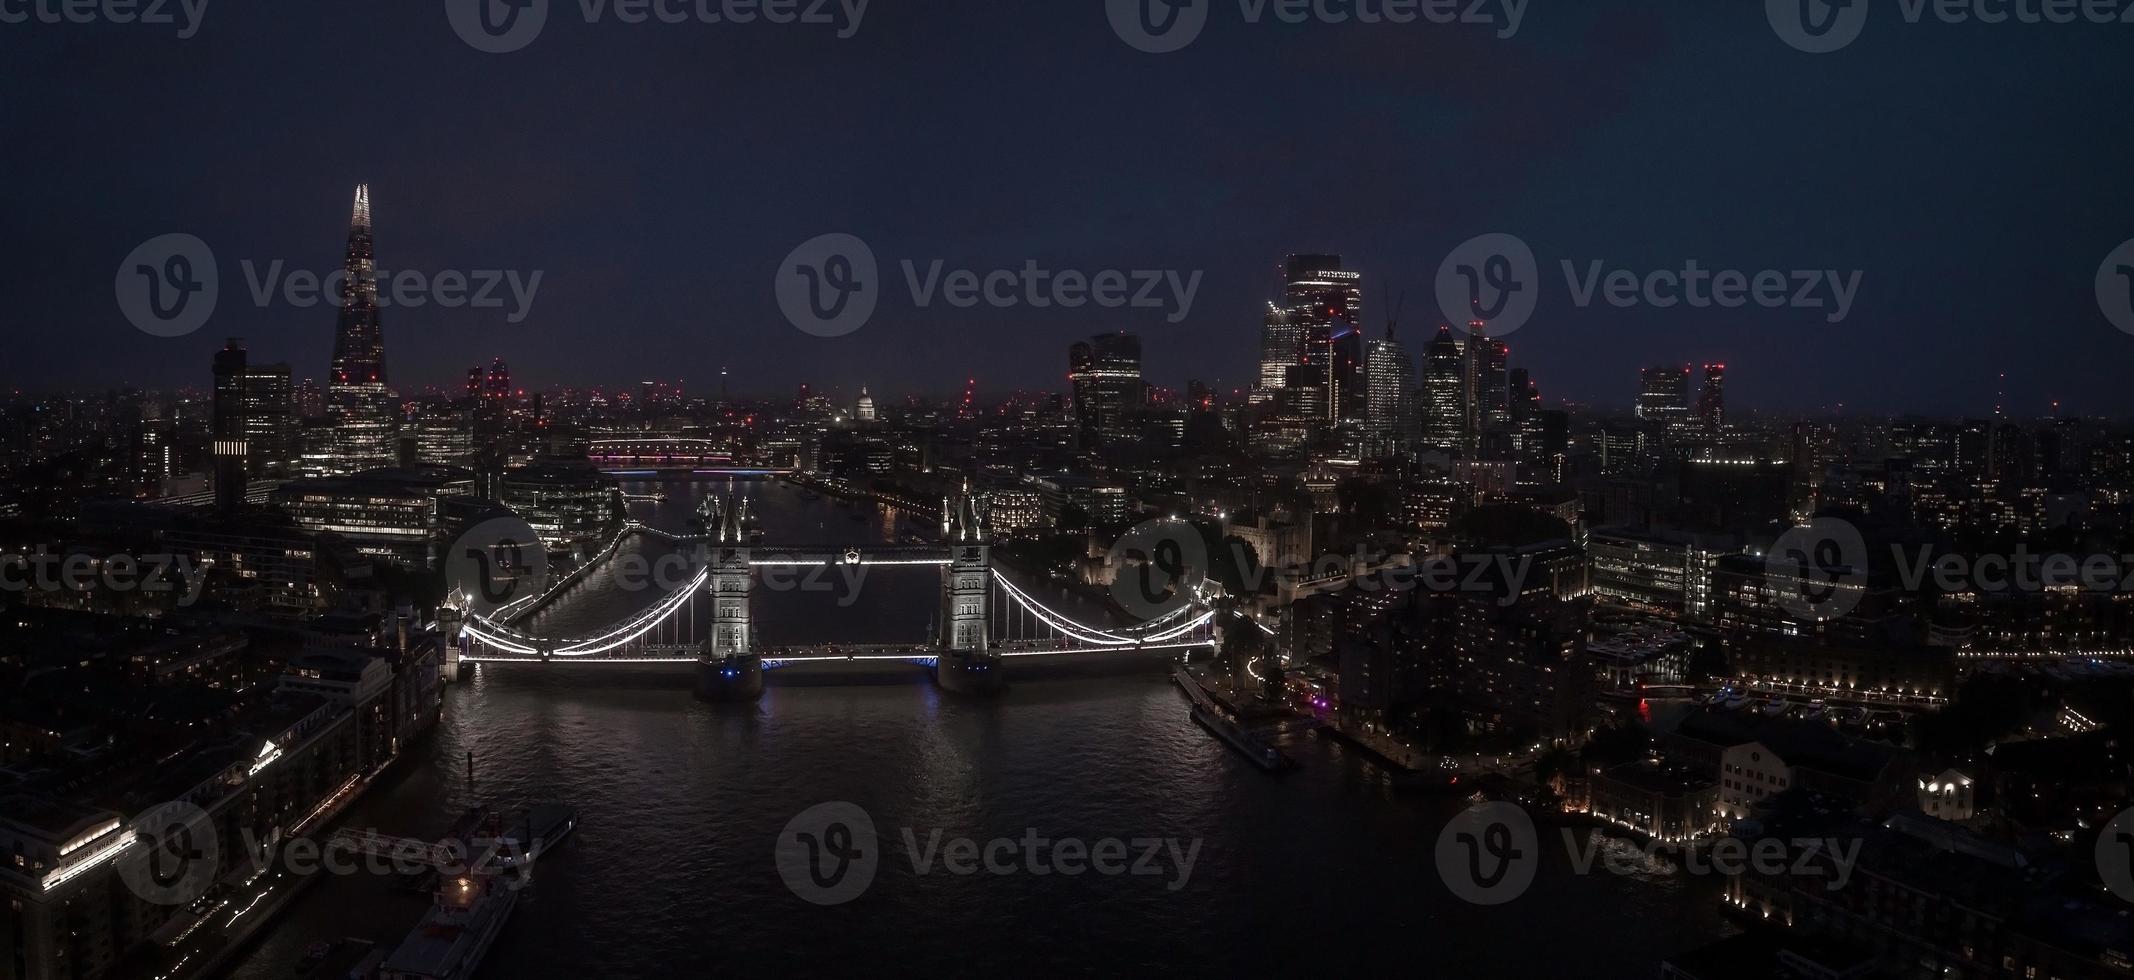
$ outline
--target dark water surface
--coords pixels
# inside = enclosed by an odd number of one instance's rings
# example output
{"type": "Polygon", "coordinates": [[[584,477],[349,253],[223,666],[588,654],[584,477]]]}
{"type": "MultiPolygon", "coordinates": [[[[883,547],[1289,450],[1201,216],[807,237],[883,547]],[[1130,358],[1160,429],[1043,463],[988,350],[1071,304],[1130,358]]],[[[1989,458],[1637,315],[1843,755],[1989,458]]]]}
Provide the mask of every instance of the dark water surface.
{"type": "MultiPolygon", "coordinates": [[[[1300,768],[1279,777],[1252,768],[1188,719],[1186,704],[1157,667],[1133,675],[1020,682],[999,700],[963,700],[919,682],[858,687],[774,686],[757,705],[707,705],[691,698],[687,670],[492,666],[450,691],[438,731],[354,808],[343,825],[433,836],[476,801],[513,809],[552,799],[577,807],[579,831],[541,864],[480,977],[680,977],[741,970],[812,976],[1239,975],[1367,969],[1427,976],[1655,976],[1659,959],[1718,933],[1718,903],[1710,886],[1662,876],[1574,875],[1553,832],[1544,827],[1545,862],[1533,889],[1508,906],[1467,905],[1440,882],[1433,853],[1439,831],[1461,800],[1391,792],[1364,761],[1323,739],[1292,743],[1300,768]],[[921,875],[906,852],[906,829],[914,840],[973,838],[1170,838],[1196,858],[1188,876],[1166,857],[1161,875],[950,875],[937,863],[921,875]],[[773,862],[775,840],[793,816],[826,801],[849,801],[867,810],[881,836],[880,870],[865,894],[839,907],[812,905],[789,890],[773,862]]],[[[233,973],[242,978],[284,978],[312,941],[354,934],[395,943],[426,904],[362,876],[327,880],[304,897],[233,973]]],[[[938,577],[922,568],[832,614],[775,611],[786,596],[759,596],[765,630],[813,640],[807,629],[924,633],[938,577]]],[[[881,510],[839,508],[766,487],[794,531],[820,511],[817,530],[884,529],[881,510]]],[[[622,607],[645,599],[595,586],[550,617],[563,623],[600,600],[622,607]]],[[[673,498],[658,510],[688,509],[694,501],[673,498]]]]}

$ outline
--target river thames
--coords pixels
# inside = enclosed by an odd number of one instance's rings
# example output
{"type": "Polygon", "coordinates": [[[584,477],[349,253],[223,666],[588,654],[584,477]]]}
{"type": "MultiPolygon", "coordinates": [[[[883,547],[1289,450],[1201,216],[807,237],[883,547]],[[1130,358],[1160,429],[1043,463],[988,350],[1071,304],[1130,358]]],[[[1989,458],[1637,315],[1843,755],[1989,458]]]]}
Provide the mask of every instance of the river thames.
{"type": "MultiPolygon", "coordinates": [[[[1434,854],[1439,832],[1464,801],[1390,790],[1369,764],[1330,740],[1299,738],[1285,746],[1301,765],[1280,777],[1257,770],[1188,719],[1187,704],[1156,664],[1126,675],[1019,681],[998,700],[963,699],[935,690],[916,667],[909,682],[833,687],[778,682],[756,704],[705,704],[692,698],[688,670],[490,665],[448,691],[439,728],[353,807],[341,826],[436,836],[476,802],[513,810],[552,800],[576,807],[579,830],[538,866],[482,977],[670,977],[745,970],[804,975],[1262,975],[1275,969],[1323,972],[1368,968],[1456,976],[1655,976],[1660,959],[1723,934],[1712,884],[1654,874],[1578,873],[1545,826],[1539,878],[1521,899],[1491,908],[1467,904],[1442,883],[1434,854]],[[1166,856],[1158,874],[948,873],[937,854],[922,871],[906,852],[907,835],[924,850],[932,839],[1166,839],[1192,856],[1189,874],[1166,856]],[[808,808],[834,800],[863,807],[880,833],[879,873],[855,901],[823,907],[795,895],[772,857],[782,827],[808,808]]],[[[758,592],[756,605],[765,642],[900,640],[926,634],[938,588],[937,570],[879,570],[855,595],[758,592]]],[[[300,899],[232,971],[238,978],[284,978],[313,941],[357,935],[391,945],[419,918],[427,901],[362,875],[324,880],[300,899]]],[[[757,511],[773,542],[800,545],[894,539],[907,531],[889,510],[814,500],[784,485],[756,484],[757,511]]],[[[549,628],[594,623],[651,597],[605,591],[599,577],[543,622],[549,628]]],[[[631,505],[640,520],[677,527],[706,486],[633,483],[631,493],[668,492],[667,502],[631,505]]]]}

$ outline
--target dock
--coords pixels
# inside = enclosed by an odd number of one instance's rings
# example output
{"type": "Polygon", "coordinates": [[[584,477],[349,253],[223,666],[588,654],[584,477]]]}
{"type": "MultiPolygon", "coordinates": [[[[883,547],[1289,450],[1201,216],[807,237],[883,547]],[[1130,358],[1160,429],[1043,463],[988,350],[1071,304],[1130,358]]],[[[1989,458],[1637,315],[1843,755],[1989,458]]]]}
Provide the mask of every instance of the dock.
{"type": "Polygon", "coordinates": [[[1279,772],[1295,766],[1294,760],[1237,723],[1184,666],[1173,669],[1172,678],[1193,702],[1189,717],[1263,771],[1279,772]]]}

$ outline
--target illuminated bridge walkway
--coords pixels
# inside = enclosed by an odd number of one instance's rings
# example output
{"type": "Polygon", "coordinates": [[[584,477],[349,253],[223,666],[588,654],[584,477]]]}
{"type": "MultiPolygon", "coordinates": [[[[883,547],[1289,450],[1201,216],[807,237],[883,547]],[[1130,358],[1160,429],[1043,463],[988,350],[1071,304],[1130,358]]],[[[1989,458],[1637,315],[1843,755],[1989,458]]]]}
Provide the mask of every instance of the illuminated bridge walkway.
{"type": "Polygon", "coordinates": [[[765,548],[750,541],[744,529],[746,501],[708,500],[699,518],[703,533],[677,535],[633,523],[616,538],[638,533],[696,546],[696,559],[688,582],[624,621],[580,636],[541,635],[522,627],[532,612],[616,553],[615,544],[551,591],[485,613],[465,609],[456,651],[458,663],[607,665],[661,663],[724,664],[737,673],[834,662],[901,661],[941,669],[988,671],[1008,658],[1087,656],[1156,651],[1183,651],[1215,645],[1215,610],[1195,596],[1180,596],[1163,615],[1127,627],[1097,627],[1046,605],[992,566],[976,506],[967,498],[951,505],[952,517],[944,523],[946,543],[928,546],[880,545],[792,550],[765,548]],[[904,642],[766,647],[756,644],[749,610],[756,570],[767,567],[825,567],[837,565],[938,566],[944,579],[935,635],[904,642]]]}
{"type": "Polygon", "coordinates": [[[731,449],[727,444],[705,439],[645,435],[641,436],[606,436],[593,439],[588,445],[588,457],[601,465],[694,466],[731,466],[733,459],[731,449]]]}

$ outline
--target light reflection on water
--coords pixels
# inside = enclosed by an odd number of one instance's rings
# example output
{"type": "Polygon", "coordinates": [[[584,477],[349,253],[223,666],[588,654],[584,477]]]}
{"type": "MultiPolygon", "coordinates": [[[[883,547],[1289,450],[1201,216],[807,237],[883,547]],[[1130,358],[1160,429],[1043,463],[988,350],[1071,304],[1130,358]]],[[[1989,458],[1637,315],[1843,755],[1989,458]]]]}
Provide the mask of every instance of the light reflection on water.
{"type": "MultiPolygon", "coordinates": [[[[1659,959],[1716,933],[1717,902],[1707,885],[1664,876],[1573,875],[1553,829],[1542,828],[1546,863],[1532,892],[1505,907],[1465,905],[1436,878],[1434,840],[1460,800],[1392,793],[1376,771],[1329,743],[1298,738],[1288,748],[1303,764],[1282,778],[1253,769],[1193,724],[1159,668],[1131,676],[1019,682],[999,701],[954,698],[922,682],[860,687],[772,687],[757,705],[712,705],[693,700],[687,670],[491,666],[448,692],[445,721],[344,823],[399,834],[437,834],[477,800],[512,810],[552,799],[577,807],[580,831],[541,866],[480,977],[687,977],[745,970],[806,976],[986,974],[1260,976],[1277,970],[1424,969],[1443,976],[1653,976],[1659,959]],[[1044,836],[1199,839],[1198,861],[1184,887],[1172,892],[1160,878],[915,874],[902,834],[1019,838],[1031,827],[1044,836]],[[772,865],[772,844],[787,819],[830,799],[866,807],[882,834],[882,870],[868,893],[847,906],[816,907],[790,894],[772,865]]],[[[285,977],[311,941],[353,934],[394,942],[422,912],[422,898],[391,893],[374,878],[330,879],[307,895],[234,973],[247,980],[285,977]]],[[[919,568],[908,586],[889,585],[818,629],[900,629],[901,587],[935,600],[936,572],[919,568]]],[[[828,526],[847,510],[795,497],[780,520],[828,526]]]]}

